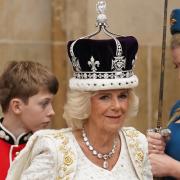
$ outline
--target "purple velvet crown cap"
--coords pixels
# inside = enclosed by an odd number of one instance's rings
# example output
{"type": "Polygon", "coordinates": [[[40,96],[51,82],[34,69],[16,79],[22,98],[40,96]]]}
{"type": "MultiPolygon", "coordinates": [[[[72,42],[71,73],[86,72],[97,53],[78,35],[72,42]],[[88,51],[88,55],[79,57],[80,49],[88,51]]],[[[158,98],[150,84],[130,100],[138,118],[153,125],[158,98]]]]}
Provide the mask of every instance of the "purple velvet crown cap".
{"type": "Polygon", "coordinates": [[[69,83],[71,89],[87,91],[92,91],[109,89],[113,89],[132,88],[138,86],[138,78],[134,75],[133,71],[133,67],[135,62],[135,58],[138,48],[138,43],[136,39],[132,36],[128,36],[126,37],[122,36],[112,39],[99,39],[101,40],[93,39],[79,39],[75,41],[69,41],[67,46],[68,50],[68,54],[71,62],[74,73],[72,78],[70,80],[70,85],[69,83]]]}

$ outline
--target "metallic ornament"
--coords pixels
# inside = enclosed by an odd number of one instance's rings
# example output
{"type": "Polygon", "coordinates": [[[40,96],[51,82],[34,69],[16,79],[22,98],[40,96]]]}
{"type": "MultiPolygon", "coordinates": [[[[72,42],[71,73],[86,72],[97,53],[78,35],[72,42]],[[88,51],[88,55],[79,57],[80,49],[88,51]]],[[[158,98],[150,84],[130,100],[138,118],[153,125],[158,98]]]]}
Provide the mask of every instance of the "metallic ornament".
{"type": "Polygon", "coordinates": [[[99,25],[102,24],[106,24],[107,18],[105,14],[106,6],[106,4],[105,0],[102,0],[98,1],[98,2],[96,6],[96,9],[98,14],[97,18],[97,22],[99,25]]]}
{"type": "Polygon", "coordinates": [[[98,2],[96,6],[97,12],[100,14],[104,14],[106,9],[106,4],[105,0],[102,0],[98,1],[98,2]]]}
{"type": "Polygon", "coordinates": [[[108,169],[109,165],[107,160],[111,158],[115,152],[116,144],[117,146],[117,142],[115,139],[113,143],[112,150],[109,152],[104,154],[99,152],[96,150],[94,148],[90,143],[85,131],[84,127],[82,130],[82,134],[83,140],[86,145],[90,151],[91,151],[93,155],[100,159],[103,159],[104,161],[102,166],[104,169],[108,169]]]}

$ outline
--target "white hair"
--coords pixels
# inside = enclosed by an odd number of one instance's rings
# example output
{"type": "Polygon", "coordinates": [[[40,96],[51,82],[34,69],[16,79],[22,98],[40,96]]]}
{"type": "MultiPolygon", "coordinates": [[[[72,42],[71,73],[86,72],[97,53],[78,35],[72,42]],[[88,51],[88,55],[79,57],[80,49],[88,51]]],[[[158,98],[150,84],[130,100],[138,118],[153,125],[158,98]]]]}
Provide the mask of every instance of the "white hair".
{"type": "MultiPolygon", "coordinates": [[[[90,115],[90,100],[93,94],[97,92],[89,92],[73,90],[69,90],[67,94],[67,101],[64,107],[64,109],[63,118],[65,119],[68,126],[68,127],[72,127],[74,129],[81,129],[84,123],[88,118],[90,115]]],[[[139,99],[134,92],[133,89],[130,89],[129,100],[129,108],[127,113],[127,117],[132,117],[137,115],[139,103],[139,99]]]]}

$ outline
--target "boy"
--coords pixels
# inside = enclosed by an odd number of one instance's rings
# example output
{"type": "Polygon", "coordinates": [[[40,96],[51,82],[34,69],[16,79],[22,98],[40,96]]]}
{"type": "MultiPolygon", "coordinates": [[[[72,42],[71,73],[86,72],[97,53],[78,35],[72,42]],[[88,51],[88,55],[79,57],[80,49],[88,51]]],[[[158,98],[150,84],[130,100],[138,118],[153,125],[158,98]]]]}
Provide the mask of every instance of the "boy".
{"type": "Polygon", "coordinates": [[[10,164],[19,152],[23,149],[25,145],[32,133],[40,129],[47,127],[51,120],[51,117],[55,114],[52,105],[52,100],[54,96],[58,90],[58,82],[55,76],[46,68],[40,64],[36,62],[26,61],[21,61],[19,62],[11,62],[8,66],[4,71],[0,77],[0,102],[3,114],[3,117],[0,121],[0,180],[4,180],[7,174],[8,169],[10,164]]]}

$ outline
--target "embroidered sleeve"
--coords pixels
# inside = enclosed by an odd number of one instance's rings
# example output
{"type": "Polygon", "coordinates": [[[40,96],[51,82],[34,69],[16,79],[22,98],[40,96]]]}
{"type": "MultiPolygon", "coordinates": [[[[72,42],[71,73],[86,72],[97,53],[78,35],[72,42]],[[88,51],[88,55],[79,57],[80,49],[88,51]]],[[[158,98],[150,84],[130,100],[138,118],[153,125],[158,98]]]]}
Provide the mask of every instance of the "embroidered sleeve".
{"type": "Polygon", "coordinates": [[[26,146],[20,153],[17,157],[13,162],[8,172],[8,176],[7,176],[6,180],[57,180],[61,179],[65,180],[69,178],[69,179],[73,179],[74,174],[76,166],[76,161],[77,163],[76,156],[75,148],[72,141],[70,143],[68,134],[69,134],[70,130],[62,130],[56,131],[47,131],[43,130],[36,133],[31,137],[26,146]]]}
{"type": "Polygon", "coordinates": [[[125,133],[126,138],[127,142],[130,152],[131,158],[134,164],[134,166],[138,175],[139,175],[139,178],[145,180],[152,180],[153,178],[152,176],[150,163],[148,157],[148,145],[147,140],[144,134],[141,133],[135,129],[131,127],[126,127],[128,128],[123,128],[123,130],[125,133]]]}
{"type": "Polygon", "coordinates": [[[131,139],[133,140],[134,139],[135,159],[136,163],[137,163],[139,168],[142,168],[141,175],[142,179],[145,180],[153,180],[153,176],[152,175],[150,163],[148,157],[148,144],[146,136],[140,132],[135,129],[131,129],[131,131],[129,131],[129,135],[131,135],[131,139]]]}
{"type": "Polygon", "coordinates": [[[142,173],[143,180],[149,180],[153,179],[153,176],[152,175],[150,162],[148,156],[148,145],[146,137],[145,138],[144,134],[142,138],[144,139],[143,142],[144,140],[143,146],[144,144],[144,153],[143,168],[143,175],[142,173]]]}
{"type": "Polygon", "coordinates": [[[35,144],[33,148],[32,154],[29,161],[27,166],[23,171],[21,176],[21,180],[41,180],[39,179],[46,180],[50,180],[55,179],[56,171],[56,151],[53,150],[56,149],[55,144],[54,145],[52,140],[47,137],[42,137],[44,138],[40,138],[35,144]]]}

